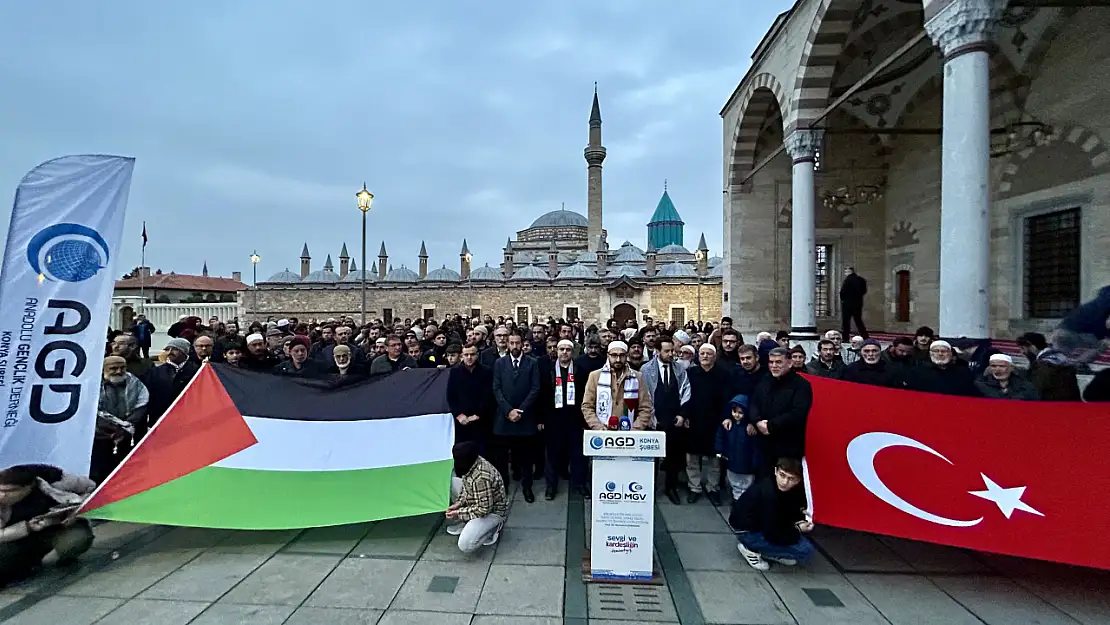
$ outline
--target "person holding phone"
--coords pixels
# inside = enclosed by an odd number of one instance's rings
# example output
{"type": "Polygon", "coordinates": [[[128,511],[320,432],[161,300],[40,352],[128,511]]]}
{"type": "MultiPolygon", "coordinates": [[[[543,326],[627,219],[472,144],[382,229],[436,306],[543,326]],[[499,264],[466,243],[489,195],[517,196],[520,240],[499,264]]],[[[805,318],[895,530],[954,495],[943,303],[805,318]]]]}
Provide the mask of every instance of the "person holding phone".
{"type": "Polygon", "coordinates": [[[0,471],[0,587],[30,576],[48,556],[60,562],[72,561],[90,548],[95,537],[87,520],[75,518],[74,514],[81,503],[95,489],[95,484],[87,478],[64,473],[61,469],[47,465],[16,465],[0,471]]]}

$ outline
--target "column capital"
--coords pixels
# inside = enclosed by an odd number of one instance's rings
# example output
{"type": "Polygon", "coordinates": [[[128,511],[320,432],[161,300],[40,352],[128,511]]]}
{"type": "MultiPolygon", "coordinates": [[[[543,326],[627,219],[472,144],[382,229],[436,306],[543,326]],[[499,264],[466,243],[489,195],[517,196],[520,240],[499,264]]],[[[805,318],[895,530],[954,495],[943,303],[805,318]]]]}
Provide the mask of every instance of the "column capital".
{"type": "Polygon", "coordinates": [[[925,29],[932,40],[941,50],[946,60],[965,51],[981,49],[990,44],[998,25],[1005,3],[998,0],[951,0],[924,24],[925,29]]]}
{"type": "Polygon", "coordinates": [[[803,130],[796,130],[786,137],[784,144],[794,163],[809,161],[815,161],[816,157],[822,146],[824,134],[824,130],[814,129],[807,129],[803,130]]]}

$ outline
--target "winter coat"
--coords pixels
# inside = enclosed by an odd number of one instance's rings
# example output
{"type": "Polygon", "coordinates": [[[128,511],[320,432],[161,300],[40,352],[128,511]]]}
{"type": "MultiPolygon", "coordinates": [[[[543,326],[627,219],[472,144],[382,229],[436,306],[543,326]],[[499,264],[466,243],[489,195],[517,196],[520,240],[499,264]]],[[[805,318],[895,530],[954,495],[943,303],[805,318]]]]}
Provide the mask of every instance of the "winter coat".
{"type": "Polygon", "coordinates": [[[691,397],[684,411],[689,423],[687,441],[687,452],[699,456],[715,456],[715,440],[717,429],[723,420],[729,417],[729,402],[732,397],[730,390],[730,378],[728,372],[716,365],[708,371],[699,365],[687,368],[687,375],[690,385],[691,397]]]}
{"type": "Polygon", "coordinates": [[[1110,369],[1104,369],[1096,374],[1084,390],[1083,395],[1083,399],[1087,402],[1110,402],[1110,369]]]}
{"type": "Polygon", "coordinates": [[[982,396],[986,398],[1036,401],[1041,398],[1032,383],[1018,375],[1011,375],[1007,388],[1003,389],[1000,382],[989,374],[976,380],[975,384],[982,396]]]}
{"type": "Polygon", "coordinates": [[[1050,349],[1040,353],[1031,365],[1027,375],[1029,380],[1037,390],[1042,401],[1081,401],[1076,370],[1063,354],[1050,349]]]}
{"type": "Polygon", "coordinates": [[[729,522],[732,529],[737,532],[759,532],[769,543],[783,546],[796,544],[800,538],[800,533],[795,524],[805,518],[804,511],[806,504],[804,487],[800,484],[785,492],[779,490],[773,475],[768,475],[757,480],[753,486],[747,489],[733,505],[730,513],[729,522]]]}
{"type": "Polygon", "coordinates": [[[779,378],[769,374],[759,383],[751,400],[751,407],[745,422],[755,424],[763,420],[768,421],[768,435],[760,435],[761,449],[765,459],[774,459],[785,457],[800,459],[804,456],[806,425],[813,398],[811,385],[805,378],[793,371],[789,371],[779,378]]]}
{"type": "Polygon", "coordinates": [[[865,279],[854,273],[853,273],[844,278],[839,294],[840,300],[843,306],[849,308],[860,308],[863,304],[863,299],[867,292],[867,283],[865,279]]]}
{"type": "Polygon", "coordinates": [[[942,368],[931,362],[913,369],[905,378],[906,384],[905,389],[910,390],[956,396],[978,397],[980,394],[974,383],[974,379],[970,369],[966,364],[962,365],[954,361],[942,368]]]}
{"type": "Polygon", "coordinates": [[[806,365],[806,373],[819,377],[834,379],[841,379],[845,366],[842,361],[835,358],[831,364],[827,364],[815,357],[806,365]]]}
{"type": "MultiPolygon", "coordinates": [[[[731,427],[726,430],[723,421],[718,427],[715,443],[715,451],[727,460],[727,469],[731,472],[741,474],[754,474],[761,464],[761,460],[758,456],[758,448],[754,436],[748,435],[745,425],[742,421],[733,421],[731,427]]],[[[749,402],[747,396],[737,396],[729,403],[730,411],[735,404],[743,406],[749,402]]]]}
{"type": "Polygon", "coordinates": [[[845,367],[840,379],[844,381],[888,388],[902,388],[902,379],[893,375],[892,368],[887,361],[881,359],[873,365],[861,359],[850,364],[845,367]]]}

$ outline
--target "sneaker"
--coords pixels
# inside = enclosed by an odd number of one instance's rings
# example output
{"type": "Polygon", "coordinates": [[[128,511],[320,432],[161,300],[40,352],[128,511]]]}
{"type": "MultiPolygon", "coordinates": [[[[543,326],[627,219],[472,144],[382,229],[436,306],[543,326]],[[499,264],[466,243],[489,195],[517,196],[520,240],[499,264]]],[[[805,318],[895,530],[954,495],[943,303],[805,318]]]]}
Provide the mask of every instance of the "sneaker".
{"type": "Polygon", "coordinates": [[[737,550],[742,554],[749,565],[754,569],[762,571],[766,571],[770,569],[769,565],[758,552],[753,551],[747,548],[742,542],[737,542],[737,550]]]}
{"type": "Polygon", "coordinates": [[[794,559],[788,558],[780,558],[768,556],[767,555],[766,559],[781,565],[786,566],[796,566],[798,562],[794,559]]]}
{"type": "Polygon", "coordinates": [[[465,526],[465,523],[458,523],[456,524],[451,524],[446,527],[446,530],[449,535],[456,536],[460,536],[465,526]]]}
{"type": "Polygon", "coordinates": [[[500,525],[497,530],[491,535],[482,542],[482,546],[491,546],[497,543],[499,539],[501,527],[500,525]]]}

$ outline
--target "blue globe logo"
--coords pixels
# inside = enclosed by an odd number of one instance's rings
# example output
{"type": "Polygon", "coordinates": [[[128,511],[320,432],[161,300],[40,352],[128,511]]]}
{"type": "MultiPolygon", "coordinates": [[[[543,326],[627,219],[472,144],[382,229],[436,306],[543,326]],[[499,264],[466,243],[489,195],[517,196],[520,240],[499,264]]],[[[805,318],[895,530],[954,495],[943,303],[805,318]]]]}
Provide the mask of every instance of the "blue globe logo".
{"type": "Polygon", "coordinates": [[[598,450],[603,447],[603,439],[599,436],[594,436],[590,441],[590,445],[592,449],[598,450]]]}
{"type": "Polygon", "coordinates": [[[628,487],[628,490],[633,493],[638,493],[642,491],[644,487],[640,483],[636,482],[631,482],[628,487]]]}
{"type": "Polygon", "coordinates": [[[53,225],[43,229],[33,236],[28,245],[28,260],[34,272],[47,280],[75,283],[84,281],[93,277],[108,264],[109,252],[107,243],[98,231],[79,224],[64,223],[53,225]]]}
{"type": "Polygon", "coordinates": [[[617,486],[615,482],[610,481],[606,483],[605,487],[608,492],[612,492],[616,490],[617,486]]]}

